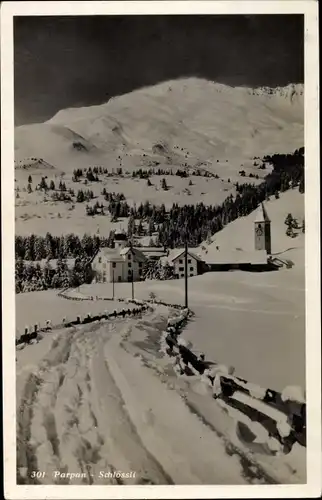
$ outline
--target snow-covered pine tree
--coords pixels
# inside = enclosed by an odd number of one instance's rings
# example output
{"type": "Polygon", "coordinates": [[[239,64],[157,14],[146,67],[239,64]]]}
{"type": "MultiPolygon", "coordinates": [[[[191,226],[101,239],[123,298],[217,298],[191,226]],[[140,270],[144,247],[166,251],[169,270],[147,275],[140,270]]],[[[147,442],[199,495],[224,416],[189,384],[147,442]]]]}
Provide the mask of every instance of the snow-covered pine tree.
{"type": "Polygon", "coordinates": [[[55,255],[54,252],[54,243],[52,235],[48,232],[47,231],[45,238],[45,254],[47,259],[53,259],[55,255]]]}
{"type": "Polygon", "coordinates": [[[41,237],[36,236],[34,245],[35,259],[37,261],[39,261],[46,257],[45,240],[41,237]]]}
{"type": "Polygon", "coordinates": [[[50,264],[50,261],[47,260],[43,269],[43,278],[46,288],[51,288],[52,284],[52,280],[54,276],[55,272],[52,268],[50,264]]]}
{"type": "Polygon", "coordinates": [[[15,279],[16,293],[18,293],[23,292],[25,276],[25,266],[24,262],[22,258],[18,258],[16,261],[15,268],[15,279]]]}

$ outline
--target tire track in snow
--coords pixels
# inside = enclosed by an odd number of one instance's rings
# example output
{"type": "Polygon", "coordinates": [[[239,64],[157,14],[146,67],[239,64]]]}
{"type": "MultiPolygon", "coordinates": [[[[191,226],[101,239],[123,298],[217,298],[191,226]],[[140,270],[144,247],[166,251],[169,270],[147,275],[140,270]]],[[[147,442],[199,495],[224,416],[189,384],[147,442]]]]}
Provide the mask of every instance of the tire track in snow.
{"type": "MultiPolygon", "coordinates": [[[[37,445],[34,440],[32,434],[32,424],[37,408],[37,399],[42,391],[48,374],[58,366],[67,361],[70,353],[71,343],[73,335],[73,331],[67,331],[62,339],[53,342],[52,349],[45,359],[40,365],[36,373],[31,373],[28,377],[21,396],[21,399],[17,408],[17,483],[20,484],[28,483],[33,484],[39,484],[38,479],[30,479],[32,471],[38,470],[38,463],[36,451],[37,445]],[[20,472],[21,469],[26,469],[26,473],[22,476],[20,472]]],[[[58,379],[58,385],[62,382],[61,375],[58,379]]],[[[49,397],[55,398],[55,392],[49,397]]],[[[50,386],[54,387],[53,382],[50,386]]]]}
{"type": "MultiPolygon", "coordinates": [[[[98,403],[97,412],[97,416],[98,420],[103,420],[108,430],[106,437],[106,443],[112,452],[114,465],[120,470],[129,470],[129,467],[136,471],[139,483],[162,484],[173,484],[172,480],[163,469],[157,460],[147,451],[140,438],[134,425],[126,411],[122,395],[113,378],[110,372],[109,367],[104,357],[104,345],[97,345],[97,352],[95,356],[92,360],[92,366],[91,366],[96,394],[94,400],[98,403]]],[[[129,331],[125,328],[125,334],[129,331]]]]}
{"type": "Polygon", "coordinates": [[[110,472],[116,470],[137,471],[137,477],[129,482],[157,484],[171,484],[171,478],[167,476],[157,462],[144,447],[124,409],[121,396],[109,372],[102,354],[104,344],[112,334],[118,335],[119,326],[128,322],[121,319],[107,325],[95,324],[61,334],[53,343],[53,347],[40,363],[36,373],[30,375],[24,388],[18,413],[17,426],[17,468],[26,467],[27,473],[24,478],[17,474],[17,484],[69,484],[69,479],[53,480],[53,471],[86,473],[86,479],[78,479],[72,484],[121,484],[122,480],[114,478],[97,479],[99,471],[110,472]],[[46,479],[41,481],[30,479],[30,472],[38,470],[38,464],[41,464],[41,471],[46,471],[46,479]]]}

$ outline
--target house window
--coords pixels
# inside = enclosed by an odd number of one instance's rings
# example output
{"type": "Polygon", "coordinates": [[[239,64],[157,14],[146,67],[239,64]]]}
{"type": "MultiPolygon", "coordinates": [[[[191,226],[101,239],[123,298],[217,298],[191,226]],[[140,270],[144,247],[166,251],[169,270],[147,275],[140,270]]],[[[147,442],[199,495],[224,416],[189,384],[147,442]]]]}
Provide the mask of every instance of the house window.
{"type": "Polygon", "coordinates": [[[184,271],[184,267],[179,267],[179,271],[184,271]]]}
{"type": "Polygon", "coordinates": [[[107,273],[103,272],[103,282],[106,282],[106,274],[107,273]]]}
{"type": "Polygon", "coordinates": [[[121,282],[121,276],[118,276],[118,282],[121,282]]]}
{"type": "Polygon", "coordinates": [[[183,260],[181,258],[179,261],[179,264],[183,264],[183,260]]]}
{"type": "Polygon", "coordinates": [[[184,276],[183,272],[180,276],[182,279],[184,276]]]}
{"type": "Polygon", "coordinates": [[[112,264],[113,269],[114,268],[116,268],[116,263],[114,261],[112,264]]]}
{"type": "Polygon", "coordinates": [[[190,273],[190,277],[193,277],[195,275],[191,274],[190,273]]]}
{"type": "Polygon", "coordinates": [[[128,253],[128,258],[130,261],[131,257],[131,253],[128,253]]]}
{"type": "Polygon", "coordinates": [[[139,274],[141,277],[142,273],[142,269],[139,269],[139,274]]]}
{"type": "Polygon", "coordinates": [[[132,265],[129,261],[128,266],[130,269],[132,266],[132,265]]]}
{"type": "Polygon", "coordinates": [[[140,269],[142,268],[142,262],[138,262],[140,263],[138,264],[140,269]]]}
{"type": "Polygon", "coordinates": [[[190,270],[190,271],[194,271],[194,269],[191,265],[190,270]]]}
{"type": "Polygon", "coordinates": [[[102,262],[102,258],[100,256],[98,259],[98,263],[101,263],[102,262]]]}
{"type": "Polygon", "coordinates": [[[191,264],[191,259],[188,259],[188,264],[191,264]]]}

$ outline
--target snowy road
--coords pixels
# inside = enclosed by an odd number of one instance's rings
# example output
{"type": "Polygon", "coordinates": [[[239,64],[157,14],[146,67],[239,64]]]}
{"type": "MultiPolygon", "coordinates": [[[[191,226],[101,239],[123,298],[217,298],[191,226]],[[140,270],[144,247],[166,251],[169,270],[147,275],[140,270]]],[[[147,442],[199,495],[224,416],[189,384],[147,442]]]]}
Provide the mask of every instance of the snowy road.
{"type": "Polygon", "coordinates": [[[18,473],[18,483],[35,483],[30,477],[30,471],[38,469],[46,473],[36,484],[146,484],[243,484],[287,482],[298,483],[305,479],[304,451],[297,449],[285,458],[251,454],[236,439],[236,421],[227,416],[214,400],[202,391],[198,382],[176,378],[167,358],[162,357],[159,351],[159,339],[166,322],[168,309],[158,307],[156,311],[136,320],[118,320],[112,323],[87,325],[56,334],[53,339],[45,338],[37,345],[27,347],[17,354],[17,470],[28,469],[24,479],[18,473]],[[112,476],[115,471],[135,472],[134,476],[120,479],[112,476]],[[63,477],[69,473],[74,473],[74,479],[63,477]]]}

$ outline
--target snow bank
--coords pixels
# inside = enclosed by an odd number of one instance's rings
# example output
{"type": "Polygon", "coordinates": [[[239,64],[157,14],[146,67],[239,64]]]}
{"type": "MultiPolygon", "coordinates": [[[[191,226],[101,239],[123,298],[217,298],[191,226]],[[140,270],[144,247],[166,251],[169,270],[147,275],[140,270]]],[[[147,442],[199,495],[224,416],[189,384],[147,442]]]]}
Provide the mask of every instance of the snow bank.
{"type": "Polygon", "coordinates": [[[126,408],[145,446],[153,455],[157,457],[163,468],[171,477],[175,484],[247,484],[242,475],[240,465],[226,455],[224,446],[218,437],[206,427],[201,424],[197,417],[191,414],[179,396],[174,391],[170,391],[163,385],[158,377],[154,375],[137,360],[115,346],[108,345],[105,352],[113,377],[120,388],[125,402],[126,408]]]}

